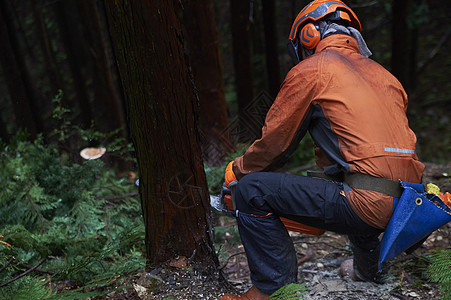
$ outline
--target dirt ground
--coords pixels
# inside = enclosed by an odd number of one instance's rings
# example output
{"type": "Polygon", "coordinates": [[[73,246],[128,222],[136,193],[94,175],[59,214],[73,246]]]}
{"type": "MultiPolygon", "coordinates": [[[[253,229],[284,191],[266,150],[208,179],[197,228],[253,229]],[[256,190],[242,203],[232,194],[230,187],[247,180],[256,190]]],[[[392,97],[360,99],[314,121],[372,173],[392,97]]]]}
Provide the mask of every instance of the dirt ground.
{"type": "MultiPolygon", "coordinates": [[[[388,273],[388,279],[385,284],[376,284],[364,282],[355,282],[347,277],[342,277],[339,273],[340,263],[351,256],[347,237],[328,232],[320,236],[307,236],[293,233],[292,237],[298,254],[298,261],[299,283],[303,283],[306,289],[300,299],[338,299],[343,300],[360,299],[379,300],[383,299],[392,300],[439,299],[440,292],[436,283],[429,282],[424,272],[427,262],[422,255],[431,252],[438,248],[450,248],[451,224],[448,224],[432,234],[422,246],[410,255],[403,254],[389,262],[387,269],[388,273]]],[[[207,276],[197,274],[190,266],[183,268],[171,267],[158,269],[146,274],[138,274],[135,278],[133,284],[134,288],[110,294],[110,299],[218,299],[224,292],[233,292],[240,293],[246,291],[251,285],[245,252],[241,244],[230,244],[226,242],[221,250],[220,258],[223,273],[228,282],[229,286],[218,280],[218,273],[207,276]]],[[[233,226],[233,219],[228,226],[233,226]]]]}
{"type": "MultiPolygon", "coordinates": [[[[347,277],[342,277],[339,273],[340,264],[351,256],[349,242],[345,236],[329,232],[319,236],[304,235],[291,232],[292,237],[298,256],[298,281],[306,287],[299,299],[338,299],[342,300],[359,299],[411,300],[416,299],[440,299],[440,292],[437,284],[429,281],[425,272],[428,263],[426,255],[432,253],[439,248],[451,248],[451,222],[433,233],[420,248],[410,255],[402,254],[388,262],[386,267],[387,277],[386,284],[376,284],[364,282],[355,282],[347,277]]],[[[223,234],[222,241],[217,246],[222,274],[201,275],[196,272],[183,257],[174,259],[168,266],[153,270],[149,273],[137,274],[126,282],[132,288],[110,293],[106,299],[219,299],[220,295],[227,292],[243,293],[251,286],[246,256],[236,232],[236,223],[234,219],[222,216],[218,218],[218,225],[225,229],[223,234]],[[219,280],[222,276],[226,280],[219,280]]],[[[442,191],[451,191],[451,181],[448,174],[451,169],[451,165],[443,166],[427,164],[425,183],[433,182],[439,185],[442,191]]]]}

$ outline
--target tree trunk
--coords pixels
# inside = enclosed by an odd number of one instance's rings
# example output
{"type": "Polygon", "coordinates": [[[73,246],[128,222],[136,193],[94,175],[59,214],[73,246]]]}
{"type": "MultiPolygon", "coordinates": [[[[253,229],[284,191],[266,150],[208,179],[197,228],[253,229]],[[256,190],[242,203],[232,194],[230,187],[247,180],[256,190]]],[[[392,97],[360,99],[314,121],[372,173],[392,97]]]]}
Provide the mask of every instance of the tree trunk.
{"type": "Polygon", "coordinates": [[[33,94],[31,86],[27,77],[28,75],[23,61],[15,54],[20,53],[18,47],[18,43],[15,39],[11,20],[9,17],[5,1],[0,1],[0,40],[2,44],[0,48],[0,65],[3,71],[4,79],[10,95],[17,126],[19,128],[27,129],[31,136],[31,139],[35,139],[40,130],[36,115],[32,112],[36,112],[33,106],[33,94]]]}
{"type": "Polygon", "coordinates": [[[409,68],[409,30],[407,22],[408,12],[408,7],[410,0],[394,0],[392,8],[393,17],[392,36],[392,47],[391,70],[392,74],[401,82],[406,89],[408,88],[409,68]]]}
{"type": "Polygon", "coordinates": [[[6,144],[8,144],[10,140],[11,136],[8,131],[7,128],[7,123],[3,121],[3,117],[0,113],[0,142],[2,142],[6,144]]]}
{"type": "Polygon", "coordinates": [[[43,57],[44,65],[46,69],[46,73],[48,74],[50,90],[52,95],[56,95],[59,89],[64,90],[63,84],[61,79],[61,75],[56,65],[55,59],[50,47],[51,47],[50,43],[45,26],[42,14],[40,5],[36,0],[32,0],[32,5],[35,28],[37,34],[40,47],[43,57]]]}
{"type": "MultiPolygon", "coordinates": [[[[239,122],[240,132],[249,131],[254,132],[253,128],[248,128],[253,123],[248,123],[247,120],[246,108],[248,108],[253,99],[253,85],[251,63],[250,36],[249,37],[250,26],[249,21],[250,5],[249,0],[231,0],[231,21],[232,41],[234,66],[235,82],[238,105],[239,122]]],[[[240,142],[249,142],[246,139],[240,138],[240,142]]]]}
{"type": "Polygon", "coordinates": [[[196,1],[192,0],[184,0],[183,5],[184,9],[182,15],[188,54],[194,77],[194,81],[198,91],[200,106],[200,113],[199,122],[202,135],[202,150],[204,161],[211,166],[218,166],[224,163],[224,159],[227,153],[232,152],[234,148],[231,141],[224,86],[222,74],[222,69],[219,51],[217,31],[214,17],[213,0],[207,0],[196,1]]]}
{"type": "Polygon", "coordinates": [[[78,31],[80,27],[79,21],[76,17],[76,7],[72,1],[65,0],[57,2],[54,4],[57,23],[60,31],[61,41],[66,51],[68,65],[73,81],[73,86],[77,103],[67,103],[70,97],[63,97],[63,106],[74,108],[78,104],[80,108],[80,113],[79,122],[83,128],[89,128],[93,119],[93,112],[86,84],[86,77],[82,70],[86,65],[87,58],[83,50],[83,36],[78,31]]]}
{"type": "Polygon", "coordinates": [[[125,121],[122,100],[113,78],[111,68],[110,58],[108,55],[105,43],[106,41],[101,22],[96,0],[86,0],[84,1],[76,1],[79,8],[82,22],[86,26],[87,40],[87,45],[91,51],[93,65],[93,79],[94,99],[93,106],[96,112],[95,117],[97,121],[97,127],[105,132],[109,132],[121,128],[120,136],[125,138],[127,136],[125,128],[125,121]]]}
{"type": "Polygon", "coordinates": [[[262,0],[263,19],[264,25],[265,46],[266,58],[266,62],[268,77],[269,93],[274,99],[279,91],[280,87],[280,74],[278,52],[277,47],[278,43],[277,38],[275,20],[275,5],[274,0],[262,0]]]}
{"type": "Polygon", "coordinates": [[[200,152],[199,139],[197,128],[198,100],[183,49],[183,40],[176,11],[180,9],[180,1],[145,1],[121,0],[113,1],[105,0],[113,44],[124,91],[131,134],[136,152],[139,170],[140,190],[146,233],[147,259],[150,266],[156,266],[178,255],[189,257],[204,271],[216,270],[218,261],[214,250],[208,191],[200,152]]]}

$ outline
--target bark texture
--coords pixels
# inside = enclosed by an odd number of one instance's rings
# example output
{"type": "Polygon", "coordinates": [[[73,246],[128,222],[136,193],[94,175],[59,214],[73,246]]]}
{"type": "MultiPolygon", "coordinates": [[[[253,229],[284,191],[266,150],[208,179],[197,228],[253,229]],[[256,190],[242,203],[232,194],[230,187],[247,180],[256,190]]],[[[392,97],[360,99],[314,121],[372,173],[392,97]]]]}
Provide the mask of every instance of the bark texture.
{"type": "Polygon", "coordinates": [[[140,193],[146,230],[147,257],[150,265],[158,265],[178,255],[190,257],[206,270],[214,270],[218,264],[213,244],[213,240],[208,192],[199,143],[199,137],[197,129],[198,101],[183,48],[183,40],[177,12],[180,8],[180,1],[140,1],[124,0],[110,1],[105,1],[112,39],[126,101],[131,135],[134,142],[139,168],[140,193]]]}

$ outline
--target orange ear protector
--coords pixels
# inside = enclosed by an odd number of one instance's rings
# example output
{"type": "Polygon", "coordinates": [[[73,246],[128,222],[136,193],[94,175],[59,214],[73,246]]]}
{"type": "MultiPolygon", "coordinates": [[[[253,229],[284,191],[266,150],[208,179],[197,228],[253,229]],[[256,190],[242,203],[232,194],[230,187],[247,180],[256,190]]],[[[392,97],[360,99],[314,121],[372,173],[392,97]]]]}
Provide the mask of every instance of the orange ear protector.
{"type": "Polygon", "coordinates": [[[308,23],[301,29],[300,36],[300,40],[302,44],[306,49],[310,50],[315,48],[321,39],[321,36],[319,31],[317,27],[312,23],[308,23]]]}

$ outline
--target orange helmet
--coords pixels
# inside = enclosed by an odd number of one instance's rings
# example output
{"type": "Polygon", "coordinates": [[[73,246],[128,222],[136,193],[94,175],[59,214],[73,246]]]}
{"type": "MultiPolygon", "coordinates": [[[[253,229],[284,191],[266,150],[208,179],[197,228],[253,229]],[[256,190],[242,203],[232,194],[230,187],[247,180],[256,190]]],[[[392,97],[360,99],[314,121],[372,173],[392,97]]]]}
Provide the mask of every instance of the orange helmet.
{"type": "Polygon", "coordinates": [[[297,50],[299,42],[307,49],[311,50],[315,48],[321,38],[318,28],[313,22],[320,20],[341,21],[349,22],[350,26],[355,28],[361,32],[361,25],[359,20],[352,10],[340,0],[314,0],[301,10],[294,21],[289,35],[289,39],[288,43],[290,55],[294,55],[298,56],[297,50]],[[301,41],[297,40],[299,34],[301,34],[301,41]]]}

